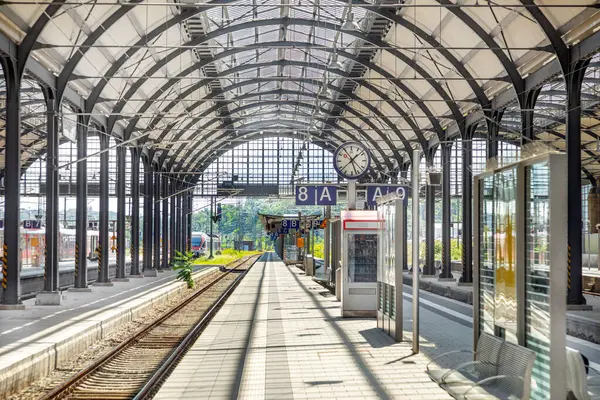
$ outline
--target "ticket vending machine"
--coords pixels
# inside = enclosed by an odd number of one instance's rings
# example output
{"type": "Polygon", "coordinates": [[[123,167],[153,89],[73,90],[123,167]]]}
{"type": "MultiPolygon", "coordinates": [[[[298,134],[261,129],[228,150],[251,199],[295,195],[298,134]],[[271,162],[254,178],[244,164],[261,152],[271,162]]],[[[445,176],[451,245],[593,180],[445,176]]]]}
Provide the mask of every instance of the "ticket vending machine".
{"type": "Polygon", "coordinates": [[[403,277],[402,273],[403,265],[403,254],[406,250],[406,239],[402,225],[404,209],[403,201],[394,194],[378,199],[378,208],[379,218],[382,222],[379,246],[377,276],[377,326],[396,341],[402,341],[403,331],[403,277]]]}
{"type": "Polygon", "coordinates": [[[378,243],[380,231],[380,222],[377,211],[365,210],[344,210],[341,212],[342,234],[342,292],[341,296],[343,317],[376,317],[377,313],[377,261],[378,243]]]}

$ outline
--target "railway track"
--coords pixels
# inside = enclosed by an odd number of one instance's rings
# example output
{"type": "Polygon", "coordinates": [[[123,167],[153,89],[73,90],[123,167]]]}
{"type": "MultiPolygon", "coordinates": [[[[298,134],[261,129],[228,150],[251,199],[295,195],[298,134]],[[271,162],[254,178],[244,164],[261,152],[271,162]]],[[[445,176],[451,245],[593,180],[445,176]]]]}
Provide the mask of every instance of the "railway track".
{"type": "Polygon", "coordinates": [[[231,267],[219,270],[205,277],[199,282],[198,289],[194,294],[147,326],[137,332],[113,349],[46,394],[42,399],[100,399],[104,400],[121,399],[143,399],[151,396],[202,331],[259,256],[254,256],[237,263],[231,267]]]}

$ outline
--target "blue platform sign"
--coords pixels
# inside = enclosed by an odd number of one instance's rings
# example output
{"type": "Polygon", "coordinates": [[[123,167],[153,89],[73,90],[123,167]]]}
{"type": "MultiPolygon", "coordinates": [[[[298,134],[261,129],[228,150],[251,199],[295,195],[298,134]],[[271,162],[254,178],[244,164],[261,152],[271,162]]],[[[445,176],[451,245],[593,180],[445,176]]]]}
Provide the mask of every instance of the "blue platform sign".
{"type": "Polygon", "coordinates": [[[278,233],[279,234],[287,234],[289,233],[289,229],[287,228],[281,227],[278,233]]]}
{"type": "Polygon", "coordinates": [[[380,186],[367,186],[367,205],[372,206],[377,205],[376,200],[379,198],[395,191],[399,196],[399,198],[406,202],[408,197],[408,188],[404,186],[396,186],[382,185],[380,186]]]}
{"type": "Polygon", "coordinates": [[[41,229],[41,220],[24,220],[23,223],[23,227],[26,229],[41,229]]]}
{"type": "Polygon", "coordinates": [[[282,222],[282,229],[298,229],[299,227],[299,221],[297,220],[285,220],[285,218],[282,222]]]}
{"type": "Polygon", "coordinates": [[[315,205],[316,199],[316,186],[296,186],[296,205],[315,205]]]}
{"type": "Polygon", "coordinates": [[[4,229],[4,220],[2,219],[0,219],[0,229],[4,229]]]}
{"type": "Polygon", "coordinates": [[[337,187],[333,185],[326,185],[324,186],[321,185],[317,186],[296,186],[296,205],[306,205],[329,206],[337,204],[337,187]]]}
{"type": "Polygon", "coordinates": [[[316,205],[321,206],[335,206],[337,203],[337,186],[317,186],[316,191],[316,205]]]}

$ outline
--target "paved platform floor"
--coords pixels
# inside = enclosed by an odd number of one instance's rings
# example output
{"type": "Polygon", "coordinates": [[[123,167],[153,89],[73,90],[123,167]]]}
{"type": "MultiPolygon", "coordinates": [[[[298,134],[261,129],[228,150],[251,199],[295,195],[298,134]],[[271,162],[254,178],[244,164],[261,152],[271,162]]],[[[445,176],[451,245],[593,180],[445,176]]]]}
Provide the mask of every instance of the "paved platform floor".
{"type": "MultiPolygon", "coordinates": [[[[376,319],[341,319],[340,314],[340,303],[322,287],[294,266],[286,266],[272,254],[267,254],[255,265],[181,362],[154,399],[320,399],[446,399],[450,397],[433,383],[424,372],[429,356],[463,344],[470,348],[471,338],[452,328],[461,327],[456,322],[434,315],[426,310],[422,312],[422,329],[433,330],[433,341],[424,338],[422,343],[423,353],[413,356],[410,342],[396,343],[376,327],[376,319]],[[435,343],[440,332],[445,339],[444,346],[438,347],[435,343]]],[[[410,318],[410,301],[404,303],[407,325],[410,318]]]]}

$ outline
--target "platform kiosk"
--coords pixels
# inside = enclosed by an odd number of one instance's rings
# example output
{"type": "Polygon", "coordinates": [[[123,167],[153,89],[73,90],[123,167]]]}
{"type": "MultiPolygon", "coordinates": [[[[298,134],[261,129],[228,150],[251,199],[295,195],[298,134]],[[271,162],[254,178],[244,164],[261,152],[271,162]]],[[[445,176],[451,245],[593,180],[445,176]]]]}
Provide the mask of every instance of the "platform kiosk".
{"type": "Polygon", "coordinates": [[[341,296],[343,317],[375,317],[377,308],[377,257],[380,226],[377,211],[353,210],[342,210],[341,214],[342,236],[342,291],[341,296]]]}
{"type": "Polygon", "coordinates": [[[398,194],[394,193],[378,199],[378,217],[381,221],[381,231],[378,249],[377,288],[377,326],[390,336],[397,342],[402,341],[403,333],[403,296],[402,255],[406,248],[406,239],[402,225],[404,209],[403,204],[404,200],[399,198],[398,194]]]}
{"type": "Polygon", "coordinates": [[[474,232],[475,236],[474,261],[474,347],[481,332],[487,332],[536,351],[531,390],[531,399],[565,399],[567,258],[567,175],[566,155],[552,153],[534,157],[475,176],[474,187],[474,232]]]}

